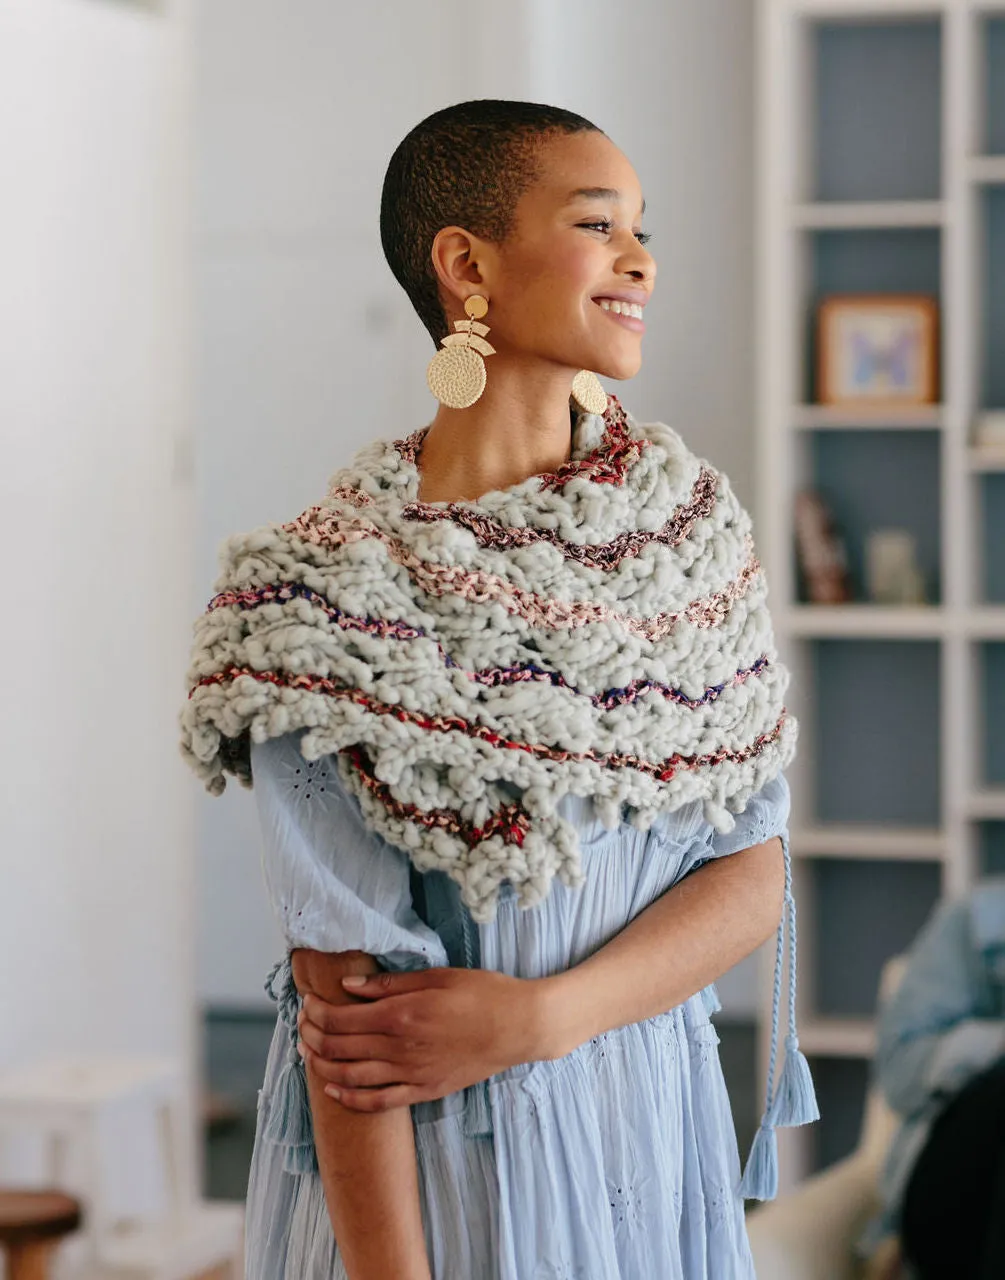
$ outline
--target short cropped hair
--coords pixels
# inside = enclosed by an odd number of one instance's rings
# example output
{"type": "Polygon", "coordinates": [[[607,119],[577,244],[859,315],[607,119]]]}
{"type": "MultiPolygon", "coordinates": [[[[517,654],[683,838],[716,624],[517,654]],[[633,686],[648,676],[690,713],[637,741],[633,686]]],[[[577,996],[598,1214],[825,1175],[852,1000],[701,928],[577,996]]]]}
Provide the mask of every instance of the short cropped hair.
{"type": "Polygon", "coordinates": [[[587,119],[565,109],[529,102],[485,99],[463,102],[438,111],[417,124],[400,143],[390,159],[383,184],[380,214],[381,241],[388,264],[436,344],[449,332],[431,259],[432,240],[443,227],[455,224],[492,243],[502,243],[510,233],[516,202],[537,177],[537,150],[548,134],[601,131],[587,119]]]}

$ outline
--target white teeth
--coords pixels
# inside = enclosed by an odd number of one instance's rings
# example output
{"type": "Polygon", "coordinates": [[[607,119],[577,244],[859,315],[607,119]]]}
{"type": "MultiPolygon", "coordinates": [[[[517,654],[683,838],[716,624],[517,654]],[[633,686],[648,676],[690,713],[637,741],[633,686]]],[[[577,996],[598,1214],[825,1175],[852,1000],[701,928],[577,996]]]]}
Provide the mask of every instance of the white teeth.
{"type": "Polygon", "coordinates": [[[602,310],[639,319],[643,319],[643,309],[641,305],[636,303],[623,302],[605,298],[598,300],[602,310]]]}

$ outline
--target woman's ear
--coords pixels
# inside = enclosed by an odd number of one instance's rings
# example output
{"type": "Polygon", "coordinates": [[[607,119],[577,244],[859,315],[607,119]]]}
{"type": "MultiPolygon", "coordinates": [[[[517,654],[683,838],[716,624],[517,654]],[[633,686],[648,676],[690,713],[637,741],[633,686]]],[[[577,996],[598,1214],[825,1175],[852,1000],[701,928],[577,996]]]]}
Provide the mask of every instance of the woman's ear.
{"type": "Polygon", "coordinates": [[[431,259],[445,303],[452,300],[460,305],[458,309],[462,309],[464,301],[471,295],[473,286],[487,291],[489,287],[486,275],[488,248],[485,242],[460,227],[450,226],[440,230],[435,237],[431,249],[431,259]]]}

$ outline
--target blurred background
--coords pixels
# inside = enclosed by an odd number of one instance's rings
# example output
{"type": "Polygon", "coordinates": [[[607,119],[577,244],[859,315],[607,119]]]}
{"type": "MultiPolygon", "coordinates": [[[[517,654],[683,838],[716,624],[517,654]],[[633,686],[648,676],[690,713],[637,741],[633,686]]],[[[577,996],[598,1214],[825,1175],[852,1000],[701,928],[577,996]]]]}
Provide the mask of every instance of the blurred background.
{"type": "MultiPolygon", "coordinates": [[[[257,1092],[274,1015],[262,983],[283,948],[261,885],[259,838],[251,796],[234,787],[212,802],[185,771],[175,744],[191,621],[208,601],[223,536],[303,509],[331,472],[365,441],[425,424],[434,410],[423,376],[431,345],[380,254],[377,214],[382,173],[394,145],[424,114],[465,97],[512,97],[557,103],[590,117],[627,152],[642,180],[659,273],[641,374],[617,392],[638,419],[667,421],[725,472],[754,513],[805,738],[794,784],[793,842],[803,909],[803,1043],[813,1058],[826,1119],[791,1152],[789,1180],[842,1159],[856,1147],[873,1048],[876,993],[883,962],[906,947],[942,891],[960,892],[1005,863],[1005,478],[1001,347],[1005,333],[1005,13],[988,0],[628,0],[615,6],[595,0],[367,0],[0,0],[1,544],[10,552],[4,620],[0,1070],[94,1054],[179,1063],[190,1175],[211,1198],[243,1197],[257,1092]]],[[[723,980],[719,1032],[743,1149],[757,1121],[761,994],[756,957],[723,980]]],[[[29,1137],[6,1146],[4,1174],[29,1179],[43,1167],[29,1137]]],[[[123,1201],[161,1194],[128,1177],[117,1193],[123,1201]]]]}

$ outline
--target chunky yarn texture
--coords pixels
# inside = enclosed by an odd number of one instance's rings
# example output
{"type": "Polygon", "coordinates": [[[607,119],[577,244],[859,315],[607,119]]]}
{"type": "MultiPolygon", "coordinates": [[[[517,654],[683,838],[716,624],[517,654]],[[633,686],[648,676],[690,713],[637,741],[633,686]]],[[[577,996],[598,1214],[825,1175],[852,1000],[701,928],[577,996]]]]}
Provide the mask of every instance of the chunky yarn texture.
{"type": "Polygon", "coordinates": [[[337,752],[341,777],[372,826],[423,870],[440,869],[455,879],[475,919],[492,919],[499,885],[509,880],[525,908],[542,900],[556,874],[570,886],[582,878],[576,830],[558,811],[564,795],[590,797],[608,828],[625,819],[646,830],[659,815],[700,799],[713,826],[727,832],[752,795],[786,767],[793,753],[797,727],[783,706],[788,674],[777,660],[766,602],[766,583],[752,544],[749,521],[724,477],[693,455],[667,426],[635,424],[612,396],[605,416],[581,415],[574,421],[572,459],[557,470],[469,502],[419,503],[419,456],[427,427],[401,441],[373,443],[333,477],[327,498],[291,522],[232,537],[223,547],[217,593],[196,625],[187,704],[182,714],[183,754],[215,795],[223,791],[228,771],[250,786],[250,744],[299,729],[305,759],[337,752]]]}

